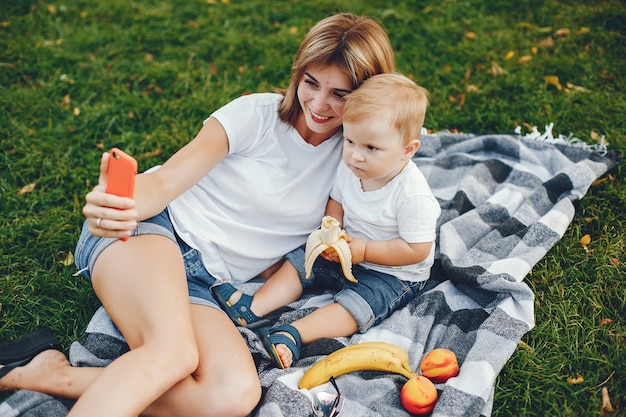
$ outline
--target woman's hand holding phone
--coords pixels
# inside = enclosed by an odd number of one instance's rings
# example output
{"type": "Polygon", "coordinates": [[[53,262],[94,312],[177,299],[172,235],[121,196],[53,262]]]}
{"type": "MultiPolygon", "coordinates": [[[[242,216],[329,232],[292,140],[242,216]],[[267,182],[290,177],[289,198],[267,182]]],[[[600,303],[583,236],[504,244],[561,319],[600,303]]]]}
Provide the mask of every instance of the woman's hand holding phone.
{"type": "Polygon", "coordinates": [[[134,209],[135,205],[133,199],[135,178],[137,171],[137,164],[135,159],[114,147],[109,153],[103,154],[100,166],[99,184],[86,196],[86,203],[83,209],[83,213],[88,220],[90,234],[102,237],[115,237],[125,241],[130,235],[131,230],[136,227],[136,218],[137,214],[134,209]]]}

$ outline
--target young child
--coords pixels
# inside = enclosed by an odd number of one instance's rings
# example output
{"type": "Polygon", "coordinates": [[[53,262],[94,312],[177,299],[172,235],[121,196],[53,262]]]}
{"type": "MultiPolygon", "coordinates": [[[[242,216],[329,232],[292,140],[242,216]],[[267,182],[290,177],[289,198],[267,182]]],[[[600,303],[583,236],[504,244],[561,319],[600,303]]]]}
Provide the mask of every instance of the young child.
{"type": "Polygon", "coordinates": [[[234,322],[241,325],[251,324],[270,312],[299,298],[305,287],[338,289],[333,302],[290,324],[262,330],[262,341],[278,366],[286,368],[299,358],[301,346],[323,338],[349,336],[357,332],[363,332],[377,324],[418,295],[429,277],[434,255],[436,228],[440,208],[423,175],[411,159],[420,145],[419,137],[428,103],[427,92],[402,74],[377,74],[366,80],[362,86],[347,96],[343,117],[343,164],[340,164],[327,207],[326,214],[338,219],[345,231],[352,257],[353,273],[359,283],[352,283],[345,279],[336,253],[325,253],[315,261],[310,279],[305,279],[304,262],[304,248],[299,248],[288,254],[281,268],[252,296],[243,293],[232,286],[222,285],[215,288],[216,298],[234,322]]]}

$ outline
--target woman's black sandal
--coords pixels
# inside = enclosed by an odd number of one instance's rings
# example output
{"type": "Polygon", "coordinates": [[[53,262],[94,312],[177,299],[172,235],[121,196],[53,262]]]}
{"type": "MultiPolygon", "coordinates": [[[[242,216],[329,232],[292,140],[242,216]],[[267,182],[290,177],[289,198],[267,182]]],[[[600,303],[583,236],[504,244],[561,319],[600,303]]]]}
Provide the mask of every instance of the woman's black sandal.
{"type": "Polygon", "coordinates": [[[25,365],[31,361],[36,355],[46,350],[53,349],[62,351],[62,347],[49,328],[43,328],[0,346],[0,362],[3,366],[0,370],[0,379],[17,367],[25,365]]]}

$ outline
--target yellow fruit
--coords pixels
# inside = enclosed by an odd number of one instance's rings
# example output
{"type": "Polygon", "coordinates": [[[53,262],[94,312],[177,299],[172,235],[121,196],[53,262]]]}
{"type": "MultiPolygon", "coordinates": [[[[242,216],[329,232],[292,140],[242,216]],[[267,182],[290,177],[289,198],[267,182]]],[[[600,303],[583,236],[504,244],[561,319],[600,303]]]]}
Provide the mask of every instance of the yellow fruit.
{"type": "Polygon", "coordinates": [[[316,258],[323,252],[331,250],[336,252],[340,261],[345,278],[352,282],[358,282],[352,273],[352,263],[351,252],[348,244],[345,239],[345,234],[339,227],[339,221],[331,216],[326,216],[322,219],[321,228],[311,233],[307,240],[305,252],[305,268],[306,278],[310,277],[313,265],[316,258]]]}
{"type": "Polygon", "coordinates": [[[408,355],[405,350],[397,346],[383,342],[367,342],[344,347],[330,354],[313,365],[305,372],[299,383],[299,388],[310,389],[329,381],[331,377],[336,377],[351,372],[362,370],[371,370],[395,373],[411,378],[414,374],[408,363],[408,355]]]}

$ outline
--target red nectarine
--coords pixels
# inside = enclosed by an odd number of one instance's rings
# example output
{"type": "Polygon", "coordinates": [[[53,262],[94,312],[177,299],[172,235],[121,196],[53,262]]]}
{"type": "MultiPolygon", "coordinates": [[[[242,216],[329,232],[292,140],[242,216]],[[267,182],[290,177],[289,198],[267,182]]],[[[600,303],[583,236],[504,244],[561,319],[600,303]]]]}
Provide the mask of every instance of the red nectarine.
{"type": "Polygon", "coordinates": [[[455,354],[450,350],[442,348],[438,348],[433,350],[425,355],[420,364],[420,370],[423,376],[428,378],[435,383],[444,383],[450,378],[458,375],[459,371],[458,361],[455,354]]]}
{"type": "Polygon", "coordinates": [[[401,402],[404,408],[410,413],[417,415],[424,415],[430,413],[433,409],[438,399],[437,391],[433,383],[428,379],[419,375],[415,375],[405,383],[400,393],[401,402]]]}

